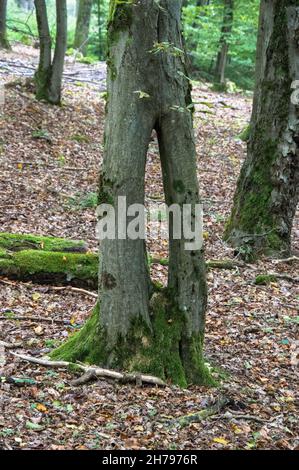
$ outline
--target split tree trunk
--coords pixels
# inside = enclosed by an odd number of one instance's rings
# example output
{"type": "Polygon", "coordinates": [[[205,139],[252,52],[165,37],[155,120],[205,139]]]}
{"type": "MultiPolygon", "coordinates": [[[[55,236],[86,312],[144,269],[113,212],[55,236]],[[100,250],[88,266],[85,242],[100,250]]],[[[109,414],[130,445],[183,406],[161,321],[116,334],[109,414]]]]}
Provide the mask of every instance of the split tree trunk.
{"type": "Polygon", "coordinates": [[[299,50],[298,46],[299,28],[299,9],[297,0],[279,0],[271,1],[263,0],[261,4],[256,79],[256,85],[251,123],[247,157],[243,166],[236,191],[232,213],[225,232],[225,239],[249,255],[258,255],[262,253],[277,255],[287,255],[290,251],[291,230],[299,196],[299,103],[295,104],[291,98],[293,91],[291,85],[299,76],[299,50]]]}
{"type": "Polygon", "coordinates": [[[65,53],[67,45],[67,13],[66,0],[56,0],[56,41],[53,61],[52,62],[51,51],[52,44],[48,20],[46,3],[45,0],[35,0],[36,12],[40,43],[40,56],[38,69],[36,75],[36,83],[37,89],[36,93],[37,99],[42,99],[47,101],[52,104],[61,104],[61,92],[65,53]]]}
{"type": "Polygon", "coordinates": [[[232,30],[234,13],[234,0],[224,0],[224,12],[223,23],[221,31],[220,47],[217,58],[215,73],[216,82],[222,85],[226,84],[225,83],[225,73],[227,62],[229,47],[229,41],[232,30]]]}
{"type": "Polygon", "coordinates": [[[80,0],[78,9],[75,35],[74,44],[74,48],[79,50],[85,55],[86,53],[88,41],[90,24],[93,0],[80,0]]]}
{"type": "Polygon", "coordinates": [[[6,49],[10,49],[10,46],[7,37],[6,21],[7,13],[7,0],[1,0],[0,5],[0,48],[6,49]]]}
{"type": "MultiPolygon", "coordinates": [[[[148,147],[153,129],[157,130],[162,164],[165,195],[167,204],[191,204],[193,209],[199,201],[196,173],[196,156],[192,123],[190,87],[186,69],[181,30],[181,14],[182,0],[143,0],[121,3],[114,0],[110,5],[108,73],[108,99],[105,139],[105,154],[100,191],[100,202],[112,203],[118,214],[118,196],[126,196],[128,206],[135,203],[144,204],[145,167],[148,147]]],[[[99,287],[99,305],[83,330],[54,352],[53,357],[75,360],[83,360],[105,366],[149,373],[181,385],[209,382],[209,375],[204,365],[202,348],[203,344],[206,306],[206,282],[203,256],[201,251],[186,251],[184,247],[185,239],[177,240],[170,239],[169,279],[167,292],[154,293],[149,274],[144,240],[117,239],[102,241],[99,287]]]]}

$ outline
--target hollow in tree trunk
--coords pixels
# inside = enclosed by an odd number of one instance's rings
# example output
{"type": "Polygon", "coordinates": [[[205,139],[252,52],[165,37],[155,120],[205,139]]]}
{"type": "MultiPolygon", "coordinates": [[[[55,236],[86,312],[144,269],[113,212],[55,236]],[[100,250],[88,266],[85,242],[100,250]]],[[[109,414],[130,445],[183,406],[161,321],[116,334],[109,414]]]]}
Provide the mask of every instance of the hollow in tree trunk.
{"type": "Polygon", "coordinates": [[[290,245],[292,225],[298,201],[299,191],[299,102],[293,87],[297,85],[293,82],[299,77],[299,50],[298,46],[299,28],[299,9],[297,0],[279,0],[271,1],[263,0],[261,6],[258,45],[256,84],[247,156],[240,175],[235,195],[233,209],[225,233],[225,239],[249,255],[258,255],[262,253],[277,255],[284,255],[290,253],[290,245]]]}
{"type": "Polygon", "coordinates": [[[10,45],[7,36],[6,20],[7,14],[7,0],[1,0],[0,5],[0,49],[10,49],[10,45]]]}
{"type": "MultiPolygon", "coordinates": [[[[182,0],[141,0],[123,3],[110,1],[108,77],[108,99],[105,138],[105,154],[99,194],[100,202],[113,203],[117,214],[119,196],[126,196],[128,206],[135,203],[144,204],[146,156],[153,128],[157,132],[160,150],[165,194],[167,204],[189,204],[194,208],[199,201],[198,186],[196,172],[196,156],[192,122],[190,88],[186,70],[181,29],[181,14],[182,0]]],[[[210,378],[203,361],[203,346],[207,293],[204,261],[202,251],[185,251],[185,239],[174,240],[170,229],[170,254],[168,288],[155,293],[149,274],[144,240],[122,239],[118,237],[114,240],[106,239],[102,241],[99,283],[99,303],[83,329],[53,353],[53,357],[91,362],[111,368],[118,368],[152,374],[184,386],[188,383],[210,383],[210,378]]]]}
{"type": "Polygon", "coordinates": [[[45,0],[35,0],[36,13],[40,44],[40,56],[38,69],[35,76],[36,82],[36,93],[37,99],[45,100],[52,104],[61,104],[61,98],[62,77],[64,65],[64,60],[67,43],[67,13],[66,0],[56,0],[56,41],[53,61],[51,51],[52,43],[48,20],[46,3],[45,0]]]}

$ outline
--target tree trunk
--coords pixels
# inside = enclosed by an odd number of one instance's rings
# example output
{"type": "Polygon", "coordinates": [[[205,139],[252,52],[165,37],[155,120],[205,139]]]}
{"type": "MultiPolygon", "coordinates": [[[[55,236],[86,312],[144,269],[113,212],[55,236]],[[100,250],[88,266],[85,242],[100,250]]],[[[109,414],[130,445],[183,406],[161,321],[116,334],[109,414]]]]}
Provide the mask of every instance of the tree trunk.
{"type": "Polygon", "coordinates": [[[52,66],[52,71],[50,84],[49,91],[49,102],[53,104],[60,104],[61,100],[62,76],[63,76],[64,62],[65,54],[67,46],[67,7],[66,0],[56,0],[56,39],[54,55],[52,66]]]}
{"type": "Polygon", "coordinates": [[[292,224],[298,202],[299,192],[299,102],[292,98],[292,84],[299,76],[299,50],[298,46],[299,28],[299,9],[297,0],[279,0],[271,1],[263,0],[261,4],[260,22],[257,51],[256,85],[251,123],[247,157],[243,166],[236,191],[232,213],[226,228],[225,237],[232,245],[251,255],[258,255],[262,253],[277,255],[284,255],[290,253],[290,244],[292,224]]]}
{"type": "Polygon", "coordinates": [[[10,50],[10,46],[7,37],[6,23],[7,11],[7,0],[1,0],[0,5],[0,48],[6,49],[10,50]]]}
{"type": "Polygon", "coordinates": [[[50,33],[47,13],[47,9],[46,5],[45,0],[35,0],[36,16],[39,35],[40,48],[40,52],[39,63],[37,71],[35,75],[36,83],[36,96],[39,100],[43,99],[48,100],[48,92],[50,84],[51,76],[51,65],[52,61],[51,56],[51,52],[52,42],[50,33]]]}
{"type": "Polygon", "coordinates": [[[78,10],[76,27],[74,43],[74,48],[79,50],[85,55],[86,53],[88,41],[90,24],[92,7],[93,3],[93,0],[80,0],[78,10]]]}
{"type": "Polygon", "coordinates": [[[61,100],[61,95],[62,77],[64,64],[64,60],[67,43],[67,17],[66,0],[56,0],[56,17],[57,21],[56,34],[56,41],[53,62],[51,56],[51,50],[52,42],[49,27],[46,4],[45,0],[35,0],[36,13],[40,44],[40,56],[38,69],[36,75],[36,95],[37,99],[42,99],[47,101],[52,104],[60,104],[61,100]]]}
{"type": "MultiPolygon", "coordinates": [[[[135,203],[144,204],[144,182],[147,151],[153,129],[157,130],[162,164],[165,195],[167,203],[192,204],[192,210],[199,201],[196,173],[196,156],[192,123],[190,87],[186,69],[181,30],[181,14],[182,0],[147,0],[119,3],[114,0],[110,4],[108,76],[108,101],[105,136],[105,154],[99,194],[101,202],[112,203],[118,214],[118,196],[126,196],[128,206],[135,203]]],[[[104,366],[150,373],[184,386],[188,383],[207,383],[211,381],[204,365],[202,348],[203,344],[206,303],[206,290],[205,267],[201,250],[187,251],[183,248],[187,239],[173,240],[170,223],[170,258],[168,287],[166,291],[155,293],[149,276],[144,239],[131,240],[118,234],[118,220],[116,230],[118,237],[114,240],[106,239],[102,241],[99,286],[99,304],[84,329],[53,353],[53,357],[68,358],[100,364],[104,366]]],[[[127,224],[133,219],[128,217],[127,224]]]]}
{"type": "Polygon", "coordinates": [[[34,1],[32,0],[17,0],[17,6],[22,9],[24,9],[28,11],[32,10],[34,6],[34,1]]]}
{"type": "Polygon", "coordinates": [[[224,10],[223,25],[221,30],[220,49],[218,53],[216,65],[215,74],[216,82],[222,85],[226,84],[225,83],[225,73],[227,61],[229,46],[229,41],[232,30],[233,23],[234,7],[234,0],[224,0],[224,10]]]}

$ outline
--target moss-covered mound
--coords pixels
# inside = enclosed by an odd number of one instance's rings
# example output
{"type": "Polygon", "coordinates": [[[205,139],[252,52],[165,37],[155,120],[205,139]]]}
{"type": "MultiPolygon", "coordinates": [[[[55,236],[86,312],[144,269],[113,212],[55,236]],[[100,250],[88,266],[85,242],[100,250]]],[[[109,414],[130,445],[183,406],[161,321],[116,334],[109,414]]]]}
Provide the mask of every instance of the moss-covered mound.
{"type": "Polygon", "coordinates": [[[0,233],[0,249],[12,251],[33,250],[38,250],[58,252],[64,252],[85,253],[87,250],[85,243],[82,241],[75,241],[61,238],[37,236],[28,234],[20,234],[0,233]]]}
{"type": "Polygon", "coordinates": [[[31,235],[0,233],[0,275],[13,279],[42,283],[61,284],[70,284],[82,287],[97,288],[98,268],[98,257],[96,254],[86,253],[86,247],[83,241],[74,241],[60,238],[50,237],[42,237],[31,235]]]}

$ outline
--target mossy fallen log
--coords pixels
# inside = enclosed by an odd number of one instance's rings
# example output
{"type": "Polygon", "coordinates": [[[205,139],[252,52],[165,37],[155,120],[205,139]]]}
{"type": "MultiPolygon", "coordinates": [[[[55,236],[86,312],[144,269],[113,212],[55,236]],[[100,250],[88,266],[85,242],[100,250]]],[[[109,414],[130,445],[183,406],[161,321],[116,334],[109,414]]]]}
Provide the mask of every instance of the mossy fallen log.
{"type": "MultiPolygon", "coordinates": [[[[40,284],[63,285],[69,285],[89,289],[97,289],[98,283],[98,255],[93,253],[88,253],[86,245],[83,241],[75,241],[61,238],[14,234],[4,233],[0,233],[0,275],[14,280],[35,282],[40,284]]],[[[207,260],[207,267],[210,269],[231,269],[244,266],[244,264],[234,260],[207,260]]],[[[149,257],[149,264],[155,264],[168,265],[168,259],[157,259],[149,257]]]]}
{"type": "Polygon", "coordinates": [[[98,255],[87,252],[87,248],[85,242],[60,238],[18,234],[0,233],[0,275],[11,279],[58,285],[73,285],[77,287],[92,288],[97,289],[98,265],[98,255]]]}
{"type": "Polygon", "coordinates": [[[98,255],[90,253],[79,253],[59,252],[36,250],[26,250],[15,252],[0,250],[0,275],[12,279],[57,285],[72,285],[78,287],[97,289],[98,267],[98,255]]]}
{"type": "Polygon", "coordinates": [[[14,252],[26,250],[39,250],[53,252],[87,253],[87,248],[84,241],[75,241],[62,238],[38,236],[28,234],[22,234],[0,233],[0,250],[6,250],[14,252]]]}

